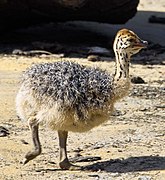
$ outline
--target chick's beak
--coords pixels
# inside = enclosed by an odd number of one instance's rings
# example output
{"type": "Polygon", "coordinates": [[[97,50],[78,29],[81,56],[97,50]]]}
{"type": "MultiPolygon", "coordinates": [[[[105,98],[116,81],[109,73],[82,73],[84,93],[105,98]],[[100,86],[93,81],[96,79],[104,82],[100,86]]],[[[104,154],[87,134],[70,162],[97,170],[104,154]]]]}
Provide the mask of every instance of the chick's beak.
{"type": "Polygon", "coordinates": [[[143,40],[139,40],[141,41],[137,42],[135,46],[141,48],[147,48],[148,44],[148,42],[143,40]]]}

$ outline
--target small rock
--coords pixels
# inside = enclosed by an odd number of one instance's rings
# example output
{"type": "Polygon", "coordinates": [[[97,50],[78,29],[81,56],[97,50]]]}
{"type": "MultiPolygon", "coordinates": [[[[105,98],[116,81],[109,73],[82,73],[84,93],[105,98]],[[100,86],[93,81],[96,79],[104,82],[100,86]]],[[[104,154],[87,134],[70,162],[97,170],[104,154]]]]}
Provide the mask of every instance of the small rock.
{"type": "Polygon", "coordinates": [[[118,149],[118,152],[124,152],[120,149],[118,149]]]}
{"type": "Polygon", "coordinates": [[[99,144],[95,143],[97,144],[93,145],[91,149],[99,149],[104,147],[106,145],[104,144],[99,144]]]}
{"type": "Polygon", "coordinates": [[[0,126],[0,137],[4,137],[10,134],[9,131],[9,130],[2,126],[0,126]]]}
{"type": "Polygon", "coordinates": [[[113,149],[114,148],[118,148],[119,146],[119,144],[112,144],[113,149]]]}
{"type": "Polygon", "coordinates": [[[92,174],[87,176],[92,177],[99,178],[99,175],[96,174],[92,174]]]}
{"type": "Polygon", "coordinates": [[[137,179],[140,180],[151,180],[151,177],[149,176],[141,176],[137,179]]]}
{"type": "Polygon", "coordinates": [[[79,153],[79,152],[83,151],[83,149],[77,148],[78,149],[74,149],[73,152],[79,153]]]}
{"type": "Polygon", "coordinates": [[[21,138],[21,142],[24,144],[29,144],[29,143],[22,139],[21,138]]]}
{"type": "Polygon", "coordinates": [[[144,84],[145,82],[141,77],[137,76],[136,77],[132,77],[131,80],[132,83],[137,84],[144,84]]]}
{"type": "Polygon", "coordinates": [[[89,55],[87,59],[89,60],[87,61],[97,62],[95,61],[100,61],[100,56],[96,55],[89,55]]]}
{"type": "Polygon", "coordinates": [[[165,108],[165,105],[160,106],[162,105],[157,105],[154,107],[159,108],[163,108],[161,109],[165,108]]]}
{"type": "Polygon", "coordinates": [[[70,161],[73,162],[91,162],[101,160],[101,157],[97,156],[88,156],[82,157],[84,156],[79,156],[77,157],[71,158],[70,161]]]}
{"type": "Polygon", "coordinates": [[[140,111],[147,111],[147,108],[141,108],[140,111]]]}
{"type": "Polygon", "coordinates": [[[56,163],[52,161],[48,161],[49,164],[54,164],[52,165],[56,164],[56,163]]]}
{"type": "Polygon", "coordinates": [[[112,116],[122,116],[126,114],[126,112],[118,110],[114,110],[112,114],[112,116]]]}

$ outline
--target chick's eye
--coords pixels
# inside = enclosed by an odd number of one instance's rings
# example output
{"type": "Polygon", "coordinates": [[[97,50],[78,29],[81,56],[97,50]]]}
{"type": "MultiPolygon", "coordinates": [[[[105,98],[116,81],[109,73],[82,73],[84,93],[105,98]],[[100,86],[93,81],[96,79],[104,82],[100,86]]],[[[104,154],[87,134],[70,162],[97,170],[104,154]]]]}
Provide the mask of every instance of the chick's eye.
{"type": "Polygon", "coordinates": [[[131,39],[128,40],[131,42],[133,42],[135,40],[131,38],[131,39]]]}

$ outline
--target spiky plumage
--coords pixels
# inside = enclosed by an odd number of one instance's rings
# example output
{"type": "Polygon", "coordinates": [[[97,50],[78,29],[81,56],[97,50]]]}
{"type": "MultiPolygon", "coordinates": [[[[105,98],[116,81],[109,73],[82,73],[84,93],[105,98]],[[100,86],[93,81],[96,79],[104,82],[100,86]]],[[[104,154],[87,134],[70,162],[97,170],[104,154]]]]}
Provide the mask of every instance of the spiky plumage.
{"type": "Polygon", "coordinates": [[[71,62],[67,61],[51,63],[45,63],[37,65],[32,66],[29,70],[24,73],[23,78],[23,84],[28,88],[34,92],[34,97],[42,103],[45,103],[43,98],[49,98],[53,103],[58,100],[62,107],[63,106],[67,108],[77,108],[75,107],[84,108],[102,108],[106,102],[110,99],[112,95],[113,83],[113,79],[108,73],[97,68],[92,68],[83,66],[76,63],[71,62]]]}
{"type": "Polygon", "coordinates": [[[26,119],[30,116],[36,114],[43,114],[39,116],[39,122],[44,122],[50,126],[54,129],[62,129],[74,131],[85,131],[90,129],[95,126],[99,125],[102,121],[106,121],[110,114],[112,107],[113,106],[109,106],[109,103],[113,103],[113,78],[105,71],[95,68],[88,67],[75,63],[67,61],[59,61],[61,62],[50,63],[46,63],[34,65],[24,73],[22,81],[22,86],[20,90],[24,95],[24,99],[18,95],[17,100],[17,106],[20,110],[19,102],[22,101],[23,105],[23,109],[19,115],[24,114],[22,119],[26,119]],[[64,125],[66,122],[67,121],[73,123],[73,127],[69,126],[68,128],[64,125]],[[43,115],[46,108],[48,112],[46,117],[43,115]],[[27,113],[28,114],[22,112],[26,108],[29,109],[27,113]],[[98,122],[97,117],[96,119],[97,114],[100,119],[98,122]],[[82,122],[87,127],[82,126],[82,122]],[[65,122],[65,123],[58,123],[56,122],[65,122]],[[73,115],[71,118],[69,114],[73,115]],[[69,115],[70,119],[67,119],[69,115]],[[94,122],[97,120],[98,123],[94,122]],[[101,118],[101,113],[103,114],[101,118]]]}

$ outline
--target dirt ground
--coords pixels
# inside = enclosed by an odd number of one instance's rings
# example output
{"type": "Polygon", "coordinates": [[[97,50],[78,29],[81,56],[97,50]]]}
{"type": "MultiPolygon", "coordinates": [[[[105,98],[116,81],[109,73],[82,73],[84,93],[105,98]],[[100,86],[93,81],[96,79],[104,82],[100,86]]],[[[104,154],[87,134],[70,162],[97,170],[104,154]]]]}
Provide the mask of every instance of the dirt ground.
{"type": "MultiPolygon", "coordinates": [[[[0,138],[0,179],[5,180],[29,180],[33,179],[40,180],[52,179],[53,180],[60,179],[62,180],[83,179],[127,180],[165,180],[165,114],[164,110],[165,106],[165,47],[150,39],[144,39],[151,41],[148,49],[140,52],[137,56],[133,57],[132,63],[130,69],[131,78],[139,76],[146,82],[139,84],[132,83],[132,87],[128,96],[116,104],[116,110],[108,122],[86,133],[69,133],[68,146],[68,156],[75,161],[77,156],[81,156],[76,161],[80,161],[82,157],[87,157],[81,162],[73,162],[77,165],[86,166],[86,169],[82,171],[64,171],[59,169],[58,162],[59,156],[58,151],[59,149],[58,144],[57,133],[46,128],[40,127],[40,133],[42,146],[43,150],[42,154],[35,159],[24,166],[20,163],[24,156],[32,147],[30,132],[26,123],[21,122],[17,116],[15,110],[15,98],[19,85],[22,72],[33,63],[48,62],[63,60],[69,60],[74,61],[91,66],[98,66],[112,73],[114,72],[114,67],[113,56],[111,52],[109,56],[101,57],[105,61],[92,62],[88,61],[86,51],[80,48],[73,51],[68,51],[68,49],[65,57],[59,57],[52,55],[36,55],[32,56],[22,55],[17,55],[10,53],[10,50],[21,45],[13,45],[5,44],[5,50],[0,43],[1,52],[0,57],[0,125],[9,130],[9,135],[0,138]]],[[[138,7],[145,9],[146,5],[144,0],[138,7]]],[[[51,43],[45,43],[39,45],[54,47],[51,43]]],[[[58,48],[67,51],[63,46],[58,44],[58,48]]],[[[146,1],[151,4],[153,1],[146,1]]],[[[27,41],[24,50],[26,50],[27,41]]],[[[163,3],[163,0],[158,2],[163,3]]],[[[154,25],[160,27],[159,25],[154,25]]]]}

